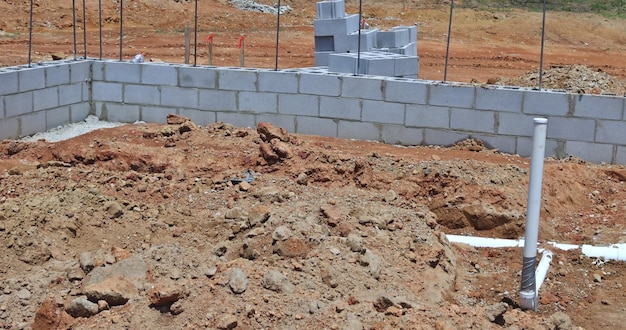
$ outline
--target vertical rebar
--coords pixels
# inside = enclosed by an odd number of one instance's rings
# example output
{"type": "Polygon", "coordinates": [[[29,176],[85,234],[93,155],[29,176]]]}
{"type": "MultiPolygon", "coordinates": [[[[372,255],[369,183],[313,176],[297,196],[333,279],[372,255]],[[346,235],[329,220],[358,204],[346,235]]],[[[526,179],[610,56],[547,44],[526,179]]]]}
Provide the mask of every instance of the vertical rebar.
{"type": "Polygon", "coordinates": [[[358,33],[357,52],[357,56],[356,71],[353,75],[358,75],[360,71],[360,65],[361,45],[361,38],[362,18],[362,0],[359,0],[359,18],[358,16],[359,23],[358,21],[359,27],[358,33]]]}
{"type": "Polygon", "coordinates": [[[84,59],[88,58],[87,57],[87,41],[86,22],[86,9],[85,0],[83,0],[82,3],[83,9],[82,7],[83,23],[83,41],[84,59]]]}
{"type": "Polygon", "coordinates": [[[278,0],[277,17],[276,39],[275,52],[275,71],[279,70],[278,69],[278,62],[279,42],[280,21],[281,2],[282,1],[278,0]]]}
{"type": "Polygon", "coordinates": [[[99,21],[99,59],[102,60],[102,5],[101,1],[103,0],[98,0],[99,21]]]}
{"type": "Polygon", "coordinates": [[[76,24],[76,11],[75,0],[72,0],[73,28],[73,52],[74,60],[76,60],[77,52],[77,47],[76,24]]]}
{"type": "Polygon", "coordinates": [[[122,47],[123,41],[123,0],[120,0],[120,23],[119,42],[119,60],[122,61],[123,59],[122,47]]]}
{"type": "Polygon", "coordinates": [[[194,62],[193,66],[197,66],[197,42],[198,22],[198,0],[195,0],[195,6],[194,13],[195,11],[194,22],[194,62]]]}
{"type": "Polygon", "coordinates": [[[453,14],[454,4],[454,0],[451,1],[450,9],[449,22],[448,29],[447,42],[445,59],[444,72],[444,77],[443,81],[446,82],[447,78],[447,72],[449,56],[449,51],[451,36],[451,30],[453,14]]]}
{"type": "Polygon", "coordinates": [[[32,40],[33,20],[33,4],[34,0],[31,0],[30,3],[29,23],[29,39],[28,58],[28,67],[31,67],[31,62],[32,44],[32,40]]]}
{"type": "Polygon", "coordinates": [[[539,82],[538,89],[541,90],[542,88],[542,83],[543,65],[544,49],[545,31],[546,9],[546,0],[544,0],[543,3],[543,13],[542,26],[541,47],[540,61],[539,76],[539,82]]]}

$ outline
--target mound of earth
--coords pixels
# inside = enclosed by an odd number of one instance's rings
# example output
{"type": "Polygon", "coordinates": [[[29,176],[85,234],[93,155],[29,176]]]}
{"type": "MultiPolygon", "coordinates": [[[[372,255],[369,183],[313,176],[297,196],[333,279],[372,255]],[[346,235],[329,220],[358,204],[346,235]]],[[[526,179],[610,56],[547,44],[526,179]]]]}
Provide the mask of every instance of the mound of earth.
{"type": "MultiPolygon", "coordinates": [[[[584,65],[566,65],[564,66],[554,66],[542,72],[541,80],[543,89],[561,90],[573,93],[586,94],[611,94],[615,95],[626,96],[626,84],[622,81],[604,72],[600,69],[594,70],[584,65]]],[[[539,82],[539,69],[515,78],[504,78],[494,79],[491,83],[502,85],[538,88],[539,82]]]]}
{"type": "MultiPolygon", "coordinates": [[[[584,257],[579,251],[557,251],[540,295],[539,312],[522,312],[517,305],[522,256],[521,249],[480,249],[448,243],[445,233],[517,238],[523,235],[529,159],[488,149],[480,141],[466,140],[450,148],[390,146],[378,143],[293,134],[263,122],[254,129],[234,127],[223,122],[200,127],[184,117],[170,115],[167,124],[135,124],[103,129],[60,142],[3,141],[0,145],[0,241],[6,250],[0,258],[0,326],[9,329],[85,329],[89,328],[216,329],[533,329],[616,328],[622,325],[625,302],[622,286],[626,278],[625,263],[584,257]]],[[[593,165],[571,159],[546,162],[541,241],[602,244],[625,241],[623,212],[626,208],[626,170],[621,166],[593,165]]]]}

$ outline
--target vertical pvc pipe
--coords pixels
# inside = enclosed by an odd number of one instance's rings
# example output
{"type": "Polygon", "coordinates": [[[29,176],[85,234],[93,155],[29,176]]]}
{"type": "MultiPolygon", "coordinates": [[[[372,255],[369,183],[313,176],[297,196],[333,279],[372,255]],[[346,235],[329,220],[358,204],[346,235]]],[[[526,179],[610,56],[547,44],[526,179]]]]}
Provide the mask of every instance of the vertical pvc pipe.
{"type": "Polygon", "coordinates": [[[545,152],[545,145],[547,130],[547,124],[548,120],[545,118],[534,118],[533,150],[532,150],[530,174],[529,190],[527,206],[527,216],[525,232],[525,238],[523,258],[523,264],[520,295],[520,308],[527,309],[537,310],[537,290],[535,268],[537,256],[537,246],[539,227],[539,220],[541,204],[542,184],[543,168],[545,152]]]}

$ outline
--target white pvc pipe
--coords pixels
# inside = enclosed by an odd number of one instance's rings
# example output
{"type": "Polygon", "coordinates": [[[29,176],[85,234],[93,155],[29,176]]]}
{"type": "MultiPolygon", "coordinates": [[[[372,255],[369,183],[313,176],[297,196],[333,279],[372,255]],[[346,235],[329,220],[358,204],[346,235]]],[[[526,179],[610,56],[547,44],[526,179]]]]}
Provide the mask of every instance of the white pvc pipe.
{"type": "Polygon", "coordinates": [[[535,295],[537,296],[547,274],[553,256],[552,252],[548,250],[544,250],[542,253],[542,257],[539,263],[535,272],[536,282],[536,290],[535,295]]]}
{"type": "Polygon", "coordinates": [[[523,258],[523,264],[520,294],[520,307],[526,310],[530,309],[537,310],[537,297],[536,272],[535,268],[537,252],[537,246],[539,227],[543,170],[545,151],[545,144],[547,132],[547,124],[548,120],[545,118],[534,118],[533,151],[532,149],[529,188],[527,207],[527,216],[525,230],[525,240],[523,258]]]}

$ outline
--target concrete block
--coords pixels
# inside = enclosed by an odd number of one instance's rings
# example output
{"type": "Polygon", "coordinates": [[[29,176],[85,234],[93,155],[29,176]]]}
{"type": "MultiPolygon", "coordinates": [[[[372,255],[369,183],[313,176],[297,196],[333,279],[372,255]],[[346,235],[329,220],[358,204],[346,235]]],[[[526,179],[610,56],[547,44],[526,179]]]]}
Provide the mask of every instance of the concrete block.
{"type": "Polygon", "coordinates": [[[32,93],[33,97],[33,111],[38,111],[46,109],[50,109],[55,108],[59,106],[59,95],[57,87],[52,87],[33,91],[32,93]]]}
{"type": "Polygon", "coordinates": [[[277,127],[281,127],[285,129],[289,132],[295,132],[296,128],[296,116],[291,115],[271,114],[257,114],[256,119],[256,124],[263,122],[268,122],[277,127]]]}
{"type": "Polygon", "coordinates": [[[141,84],[174,86],[178,85],[178,67],[172,66],[165,64],[145,64],[141,66],[141,84]]]}
{"type": "Polygon", "coordinates": [[[217,121],[216,112],[199,110],[193,109],[180,109],[179,114],[186,117],[191,119],[195,123],[198,125],[206,125],[214,123],[217,121]]]}
{"type": "Polygon", "coordinates": [[[338,123],[338,138],[354,139],[376,141],[380,141],[381,139],[380,129],[377,124],[373,123],[367,123],[351,121],[340,120],[338,123]]]}
{"type": "Polygon", "coordinates": [[[319,97],[314,95],[292,94],[278,94],[278,113],[283,114],[305,116],[319,116],[319,97]]]}
{"type": "Polygon", "coordinates": [[[48,87],[63,85],[70,83],[70,65],[64,64],[55,65],[51,66],[45,68],[45,85],[48,87]]]}
{"type": "Polygon", "coordinates": [[[334,52],[335,50],[335,43],[334,36],[315,36],[314,39],[315,51],[325,52],[327,51],[334,52]]]}
{"type": "Polygon", "coordinates": [[[472,86],[468,86],[448,84],[432,84],[430,87],[430,92],[429,105],[446,106],[462,108],[473,108],[475,100],[475,92],[476,88],[472,86]]]}
{"type": "Polygon", "coordinates": [[[237,111],[237,92],[233,91],[209,90],[199,90],[199,108],[203,110],[216,111],[237,111]]]}
{"type": "Polygon", "coordinates": [[[339,1],[321,1],[316,3],[316,10],[318,19],[325,19],[340,18],[345,16],[345,4],[343,0],[339,1]]]}
{"type": "Polygon", "coordinates": [[[212,89],[216,88],[217,84],[217,73],[218,71],[213,68],[197,67],[181,67],[176,68],[178,69],[178,80],[181,87],[186,87],[205,88],[212,89]]]}
{"type": "Polygon", "coordinates": [[[82,93],[82,101],[86,102],[90,102],[92,101],[91,88],[92,85],[90,83],[86,82],[80,82],[82,83],[77,83],[81,85],[82,93]]]}
{"type": "Polygon", "coordinates": [[[161,123],[163,124],[167,122],[167,114],[177,114],[177,109],[168,107],[146,106],[140,106],[140,120],[150,123],[161,123]]]}
{"type": "Polygon", "coordinates": [[[132,123],[140,119],[140,106],[138,105],[125,104],[111,103],[102,103],[97,106],[96,115],[103,120],[126,123],[132,123]]]}
{"type": "Polygon", "coordinates": [[[253,91],[257,91],[257,70],[255,69],[225,68],[227,69],[220,70],[218,76],[218,83],[219,89],[224,90],[253,91]]]}
{"type": "Polygon", "coordinates": [[[495,124],[495,118],[496,112],[490,111],[475,110],[458,108],[452,108],[450,111],[450,127],[451,129],[468,131],[473,132],[492,133],[496,133],[495,124]]]}
{"type": "Polygon", "coordinates": [[[91,111],[91,105],[88,103],[80,103],[76,104],[70,105],[70,122],[74,123],[82,121],[90,115],[91,111]]]}
{"type": "MultiPolygon", "coordinates": [[[[514,113],[500,112],[498,115],[498,128],[497,133],[501,135],[522,136],[531,137],[533,136],[534,128],[533,118],[535,116],[518,113],[514,113]]],[[[550,123],[547,124],[550,126],[550,123]]]]}
{"type": "Polygon", "coordinates": [[[342,119],[360,120],[361,116],[361,101],[358,99],[347,98],[325,97],[320,97],[320,117],[324,117],[342,119]]]}
{"type": "Polygon", "coordinates": [[[405,105],[400,103],[394,103],[378,101],[363,100],[362,103],[362,121],[391,124],[404,124],[405,116],[405,105]]]}
{"type": "Polygon", "coordinates": [[[576,157],[592,163],[611,163],[613,159],[613,145],[609,144],[594,143],[577,141],[565,141],[565,154],[576,157]]]}
{"type": "Polygon", "coordinates": [[[388,48],[405,46],[411,42],[410,38],[409,40],[410,33],[408,29],[401,29],[399,28],[386,31],[379,31],[377,38],[376,47],[381,48],[388,48]]]}
{"type": "Polygon", "coordinates": [[[91,80],[92,74],[92,68],[93,60],[87,60],[85,61],[75,62],[71,62],[70,67],[70,83],[74,83],[85,82],[91,80]]]}
{"type": "Polygon", "coordinates": [[[366,52],[371,50],[376,47],[376,37],[379,30],[377,29],[362,29],[360,39],[361,41],[359,46],[359,35],[358,31],[348,34],[339,35],[335,35],[333,39],[334,42],[333,47],[334,52],[347,52],[356,53],[360,48],[361,52],[366,52]]]}
{"type": "Polygon", "coordinates": [[[296,133],[301,134],[317,135],[322,136],[337,137],[337,122],[335,119],[312,117],[303,117],[296,117],[297,125],[296,133]]]}
{"type": "MultiPolygon", "coordinates": [[[[620,145],[626,145],[626,122],[622,121],[598,120],[596,128],[595,142],[600,143],[610,143],[620,145]]],[[[547,124],[550,125],[550,122],[547,124]]]]}
{"type": "MultiPolygon", "coordinates": [[[[615,164],[626,164],[626,146],[617,146],[617,149],[614,161],[615,164]]],[[[0,121],[0,128],[2,124],[0,121]]]]}
{"type": "Polygon", "coordinates": [[[5,111],[4,100],[4,96],[0,96],[0,120],[1,120],[5,118],[5,111]]]}
{"type": "Polygon", "coordinates": [[[328,66],[329,62],[329,56],[334,52],[330,51],[316,51],[314,55],[314,62],[316,66],[328,66]]]}
{"type": "Polygon", "coordinates": [[[470,137],[469,133],[450,131],[430,129],[424,129],[424,145],[433,145],[450,146],[470,137]]]}
{"type": "Polygon", "coordinates": [[[523,113],[549,116],[566,116],[569,112],[570,106],[570,94],[546,91],[523,91],[523,113]]]}
{"type": "Polygon", "coordinates": [[[25,93],[14,94],[8,95],[4,97],[5,103],[5,116],[8,118],[25,114],[33,112],[33,92],[23,92],[25,93]]]}
{"type": "Polygon", "coordinates": [[[101,81],[105,80],[104,74],[105,70],[105,61],[103,60],[96,60],[92,62],[91,71],[91,77],[92,81],[101,81]]]}
{"type": "Polygon", "coordinates": [[[418,43],[414,42],[403,46],[394,48],[379,48],[379,50],[387,52],[401,55],[414,56],[418,56],[417,49],[417,44],[418,43]]]}
{"type": "MultiPolygon", "coordinates": [[[[329,71],[334,72],[348,73],[357,74],[357,58],[356,54],[348,53],[338,53],[336,54],[330,54],[328,58],[328,67],[329,71]]],[[[358,68],[358,74],[365,74],[366,67],[362,65],[358,68]]],[[[365,60],[363,58],[362,64],[365,60]]]]}
{"type": "MultiPolygon", "coordinates": [[[[595,120],[567,117],[548,117],[547,138],[581,141],[594,141],[595,131],[595,120]]],[[[626,135],[622,136],[626,137],[626,135]]]]}
{"type": "Polygon", "coordinates": [[[25,92],[45,88],[45,70],[41,68],[29,68],[18,71],[18,88],[19,92],[25,92]]]}
{"type": "Polygon", "coordinates": [[[238,111],[261,113],[278,113],[278,97],[276,93],[258,92],[240,92],[238,95],[238,111]]]}
{"type": "Polygon", "coordinates": [[[131,63],[125,62],[104,62],[104,79],[109,82],[140,83],[141,79],[141,68],[144,64],[131,63]]]}
{"type": "Polygon", "coordinates": [[[198,94],[199,94],[197,89],[174,87],[163,86],[161,89],[161,106],[168,106],[186,108],[198,108],[199,100],[198,94]]]}
{"type": "Polygon", "coordinates": [[[427,82],[411,80],[403,78],[390,78],[385,81],[385,91],[384,100],[388,102],[413,103],[414,104],[426,104],[429,86],[427,82]]]}
{"type": "Polygon", "coordinates": [[[318,19],[314,20],[314,35],[317,36],[346,35],[358,31],[359,27],[359,14],[351,14],[340,18],[326,19],[318,19]]]}
{"type": "Polygon", "coordinates": [[[523,93],[518,90],[514,90],[506,88],[501,88],[481,87],[476,89],[476,104],[475,108],[479,110],[489,110],[521,113],[522,109],[522,99],[523,93]]]}
{"type": "Polygon", "coordinates": [[[384,143],[409,146],[417,145],[421,145],[424,141],[423,136],[424,133],[422,128],[413,128],[405,127],[401,125],[388,125],[382,124],[381,138],[384,143]]]}
{"type": "Polygon", "coordinates": [[[614,119],[618,120],[623,118],[623,112],[625,100],[625,97],[590,95],[586,94],[584,95],[575,96],[574,116],[601,119],[614,119]]]}
{"type": "Polygon", "coordinates": [[[122,102],[123,98],[123,85],[118,83],[106,82],[92,82],[92,97],[93,101],[122,102]]]}
{"type": "Polygon", "coordinates": [[[15,118],[0,120],[0,140],[6,139],[10,138],[11,139],[17,138],[19,135],[19,130],[20,124],[18,119],[17,117],[15,118]]]}
{"type": "Polygon", "coordinates": [[[45,131],[65,125],[70,123],[70,107],[68,106],[52,109],[45,111],[46,120],[45,131]]]}
{"type": "Polygon", "coordinates": [[[446,107],[441,107],[421,105],[414,105],[406,104],[406,114],[405,125],[409,127],[420,127],[424,128],[426,127],[444,129],[448,129],[450,121],[450,108],[446,107]]]}
{"type": "Polygon", "coordinates": [[[341,91],[341,81],[342,77],[338,75],[319,74],[315,74],[302,74],[300,78],[299,85],[299,93],[305,94],[309,94],[329,96],[339,96],[341,91]]]}
{"type": "Polygon", "coordinates": [[[130,84],[124,85],[123,92],[123,102],[132,104],[147,105],[159,105],[161,96],[160,88],[158,86],[142,85],[137,85],[130,84]]]}
{"type": "Polygon", "coordinates": [[[417,37],[418,31],[417,26],[413,25],[411,26],[399,26],[393,27],[390,29],[391,31],[400,30],[407,30],[409,34],[408,39],[409,37],[409,43],[416,43],[418,39],[417,37]]]}
{"type": "Polygon", "coordinates": [[[79,103],[86,100],[83,100],[83,83],[77,83],[75,84],[61,85],[58,87],[58,91],[59,105],[66,105],[79,103]]]}
{"type": "Polygon", "coordinates": [[[472,137],[480,140],[484,142],[485,146],[490,149],[497,149],[502,152],[506,153],[515,154],[517,146],[517,138],[510,136],[492,135],[472,134],[472,137]]]}
{"type": "Polygon", "coordinates": [[[361,63],[359,69],[363,74],[372,75],[392,77],[395,75],[395,68],[396,62],[394,58],[383,54],[378,54],[376,55],[371,55],[361,59],[361,63]]]}
{"type": "Polygon", "coordinates": [[[417,77],[419,69],[419,57],[415,56],[406,56],[402,56],[394,59],[394,76],[398,77],[413,76],[417,77]]]}
{"type": "Polygon", "coordinates": [[[360,98],[366,100],[383,100],[383,88],[384,80],[377,78],[372,78],[360,76],[347,76],[342,79],[341,97],[345,97],[360,98]]]}
{"type": "Polygon", "coordinates": [[[37,133],[46,131],[46,115],[44,111],[33,113],[26,115],[20,117],[21,129],[20,133],[20,137],[30,136],[37,133]]]}
{"type": "MultiPolygon", "coordinates": [[[[523,157],[530,157],[532,154],[533,145],[532,136],[530,137],[518,137],[517,142],[516,153],[523,157]]],[[[563,158],[565,155],[563,148],[556,140],[551,139],[547,139],[545,149],[545,157],[552,157],[563,158]]]]}
{"type": "Polygon", "coordinates": [[[0,95],[6,95],[16,93],[18,92],[18,71],[6,71],[4,72],[0,72],[0,95]]]}
{"type": "Polygon", "coordinates": [[[258,90],[262,92],[294,93],[298,93],[298,87],[299,73],[294,70],[275,71],[273,70],[261,70],[258,75],[258,90]]]}
{"type": "Polygon", "coordinates": [[[256,123],[255,114],[250,114],[226,112],[216,112],[216,121],[221,122],[228,123],[238,127],[246,128],[247,127],[254,128],[256,123]]]}

